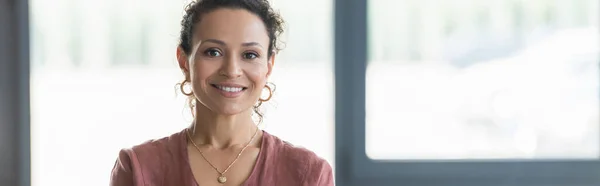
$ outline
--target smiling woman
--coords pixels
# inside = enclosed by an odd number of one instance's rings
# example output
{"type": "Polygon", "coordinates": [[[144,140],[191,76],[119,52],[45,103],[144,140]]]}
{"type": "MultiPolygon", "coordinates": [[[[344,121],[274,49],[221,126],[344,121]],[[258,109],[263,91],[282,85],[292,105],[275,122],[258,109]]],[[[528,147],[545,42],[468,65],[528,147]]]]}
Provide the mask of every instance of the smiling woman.
{"type": "Polygon", "coordinates": [[[149,141],[121,151],[112,171],[110,184],[114,186],[149,185],[281,185],[295,183],[302,185],[333,185],[333,173],[329,163],[312,152],[304,148],[296,147],[265,131],[260,130],[253,118],[253,113],[259,117],[258,124],[263,120],[259,108],[261,104],[270,100],[273,88],[268,86],[267,82],[272,72],[277,52],[277,38],[283,30],[283,22],[279,15],[274,12],[266,0],[235,0],[231,1],[199,0],[188,5],[182,23],[180,43],[177,49],[177,60],[184,77],[181,87],[181,93],[187,95],[194,120],[190,126],[166,138],[149,141]],[[271,94],[266,98],[260,98],[265,88],[271,94]]]}

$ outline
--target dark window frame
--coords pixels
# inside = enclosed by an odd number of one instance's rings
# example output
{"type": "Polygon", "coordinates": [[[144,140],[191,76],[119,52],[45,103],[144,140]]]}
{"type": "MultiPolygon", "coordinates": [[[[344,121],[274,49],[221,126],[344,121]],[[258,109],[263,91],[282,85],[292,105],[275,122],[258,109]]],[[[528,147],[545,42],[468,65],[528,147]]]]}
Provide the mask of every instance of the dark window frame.
{"type": "Polygon", "coordinates": [[[0,184],[5,185],[26,186],[31,185],[30,160],[30,102],[29,73],[30,69],[29,54],[29,9],[27,0],[0,0],[0,184]]]}

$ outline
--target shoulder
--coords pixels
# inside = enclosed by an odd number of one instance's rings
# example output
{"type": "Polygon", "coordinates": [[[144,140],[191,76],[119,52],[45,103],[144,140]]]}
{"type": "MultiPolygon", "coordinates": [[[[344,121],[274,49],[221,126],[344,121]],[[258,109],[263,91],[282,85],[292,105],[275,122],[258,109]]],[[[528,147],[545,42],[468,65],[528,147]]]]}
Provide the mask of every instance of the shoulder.
{"type": "Polygon", "coordinates": [[[126,149],[137,155],[158,154],[176,150],[178,149],[182,142],[181,136],[182,132],[178,132],[173,134],[172,135],[161,138],[148,140],[140,144],[134,146],[126,149]]]}
{"type": "Polygon", "coordinates": [[[179,141],[177,139],[180,133],[176,133],[169,136],[161,138],[148,140],[136,145],[124,148],[121,149],[119,153],[119,158],[128,157],[128,159],[135,159],[144,160],[158,155],[165,154],[169,153],[169,151],[173,151],[177,149],[179,141]]]}
{"type": "Polygon", "coordinates": [[[329,185],[321,183],[322,181],[329,182],[328,179],[333,180],[332,168],[327,161],[312,151],[302,147],[298,146],[272,135],[268,135],[269,140],[278,155],[277,162],[282,165],[277,166],[283,168],[283,172],[294,174],[297,181],[310,185],[329,185]]]}
{"type": "Polygon", "coordinates": [[[160,176],[165,171],[173,171],[170,169],[177,169],[178,161],[182,155],[182,151],[180,146],[185,145],[181,140],[183,140],[181,136],[182,132],[179,132],[164,138],[149,140],[135,146],[121,149],[112,171],[110,185],[113,186],[119,186],[142,185],[145,183],[153,183],[158,180],[164,180],[160,176]]]}
{"type": "Polygon", "coordinates": [[[117,163],[119,165],[122,167],[130,167],[130,169],[138,169],[159,168],[163,164],[160,162],[170,161],[179,157],[177,157],[180,153],[182,147],[179,147],[184,143],[180,140],[183,140],[181,136],[182,132],[178,132],[169,136],[157,139],[148,140],[140,144],[130,147],[121,149],[118,156],[117,163]]]}

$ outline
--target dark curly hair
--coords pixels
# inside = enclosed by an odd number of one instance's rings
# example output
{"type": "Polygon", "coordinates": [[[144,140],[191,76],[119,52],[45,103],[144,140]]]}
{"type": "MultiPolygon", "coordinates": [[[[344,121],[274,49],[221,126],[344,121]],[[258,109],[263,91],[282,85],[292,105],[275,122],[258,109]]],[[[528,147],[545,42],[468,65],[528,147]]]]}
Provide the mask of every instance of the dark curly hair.
{"type": "MultiPolygon", "coordinates": [[[[181,26],[179,46],[187,56],[191,55],[192,45],[193,47],[192,40],[194,30],[197,26],[197,23],[201,21],[203,15],[221,8],[242,9],[254,14],[262,19],[269,37],[268,57],[274,55],[281,50],[278,38],[283,32],[284,22],[280,15],[274,11],[267,0],[194,0],[185,7],[185,14],[181,22],[181,26]]],[[[259,109],[263,102],[259,101],[253,108],[254,113],[259,117],[259,124],[263,119],[263,115],[259,109]]],[[[193,111],[196,100],[195,96],[193,94],[188,97],[188,104],[193,111]]],[[[266,85],[269,86],[272,94],[275,90],[275,86],[272,82],[266,85]]],[[[178,83],[180,86],[182,83],[178,83]]]]}
{"type": "Polygon", "coordinates": [[[185,9],[185,14],[181,22],[180,40],[179,45],[187,55],[190,55],[192,48],[192,40],[193,32],[197,23],[201,20],[203,15],[210,12],[221,8],[244,9],[256,15],[262,19],[269,37],[269,57],[280,50],[278,43],[278,38],[283,31],[283,20],[279,14],[274,11],[267,0],[196,0],[187,5],[185,9]]]}

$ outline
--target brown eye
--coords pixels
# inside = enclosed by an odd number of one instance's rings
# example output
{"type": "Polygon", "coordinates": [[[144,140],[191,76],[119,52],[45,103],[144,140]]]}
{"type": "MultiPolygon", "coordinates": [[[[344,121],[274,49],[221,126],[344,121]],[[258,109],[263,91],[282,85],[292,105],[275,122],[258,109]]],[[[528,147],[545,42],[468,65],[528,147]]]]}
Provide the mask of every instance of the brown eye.
{"type": "Polygon", "coordinates": [[[258,54],[251,52],[246,52],[248,53],[244,53],[243,56],[244,59],[253,59],[258,58],[258,54]]]}
{"type": "Polygon", "coordinates": [[[212,48],[207,50],[203,53],[207,56],[212,57],[218,57],[222,56],[221,52],[219,50],[212,48]]]}

